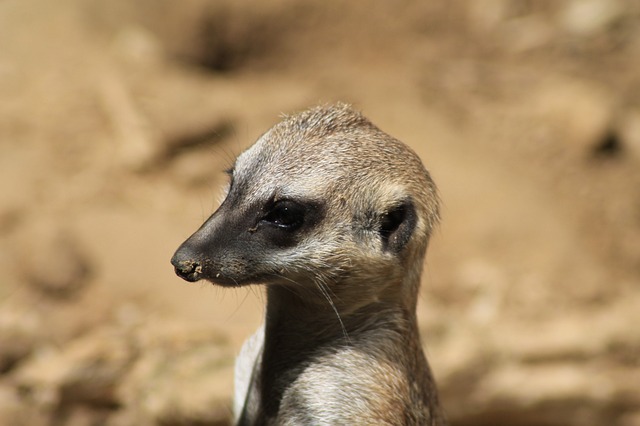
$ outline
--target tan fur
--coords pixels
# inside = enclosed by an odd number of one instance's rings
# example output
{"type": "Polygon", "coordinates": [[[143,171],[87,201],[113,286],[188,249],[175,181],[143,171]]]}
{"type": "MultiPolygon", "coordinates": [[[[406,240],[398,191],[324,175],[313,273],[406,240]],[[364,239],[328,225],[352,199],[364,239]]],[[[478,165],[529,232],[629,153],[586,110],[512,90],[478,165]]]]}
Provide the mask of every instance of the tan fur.
{"type": "Polygon", "coordinates": [[[438,401],[436,388],[421,347],[416,317],[416,304],[424,257],[430,235],[438,221],[438,201],[435,185],[417,155],[405,145],[378,129],[360,114],[344,104],[318,107],[287,118],[272,128],[235,161],[229,193],[221,208],[178,250],[172,261],[178,274],[189,280],[205,279],[225,285],[243,285],[258,281],[267,285],[267,311],[265,325],[243,350],[237,364],[236,419],[240,425],[324,425],[349,424],[394,425],[445,425],[438,401]],[[273,225],[271,207],[290,200],[302,206],[304,222],[299,231],[273,225]]]}

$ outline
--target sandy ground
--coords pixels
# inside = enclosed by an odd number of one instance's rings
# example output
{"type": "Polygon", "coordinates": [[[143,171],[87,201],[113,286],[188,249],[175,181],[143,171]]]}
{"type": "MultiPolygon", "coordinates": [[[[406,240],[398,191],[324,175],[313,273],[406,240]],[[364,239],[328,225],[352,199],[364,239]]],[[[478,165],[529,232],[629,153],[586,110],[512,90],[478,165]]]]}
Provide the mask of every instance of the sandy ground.
{"type": "Polygon", "coordinates": [[[241,343],[259,324],[264,302],[260,288],[225,290],[202,284],[186,284],[174,276],[169,260],[176,247],[216,209],[226,166],[283,114],[339,99],[354,104],[379,127],[415,148],[433,175],[444,203],[443,221],[430,246],[419,309],[425,344],[453,425],[640,425],[640,71],[640,4],[636,1],[444,1],[359,4],[342,0],[300,2],[283,0],[269,2],[188,0],[182,2],[66,0],[6,0],[0,3],[0,390],[0,424],[86,425],[162,424],[171,425],[226,424],[231,393],[231,360],[241,343]]]}

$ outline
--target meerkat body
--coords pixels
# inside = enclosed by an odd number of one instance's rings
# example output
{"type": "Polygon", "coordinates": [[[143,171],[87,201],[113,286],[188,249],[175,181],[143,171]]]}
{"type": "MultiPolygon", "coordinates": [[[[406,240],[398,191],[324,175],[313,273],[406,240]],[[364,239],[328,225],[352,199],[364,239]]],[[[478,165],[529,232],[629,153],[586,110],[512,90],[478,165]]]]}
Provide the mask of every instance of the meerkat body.
{"type": "Polygon", "coordinates": [[[268,288],[265,324],[245,345],[236,364],[235,420],[238,425],[446,425],[438,401],[436,387],[421,346],[416,317],[416,305],[422,267],[429,237],[438,219],[438,202],[435,185],[416,154],[347,106],[340,104],[326,107],[318,107],[285,119],[262,136],[255,144],[236,159],[226,198],[218,210],[178,249],[172,260],[178,275],[189,281],[206,280],[228,287],[263,282],[268,288]]]}

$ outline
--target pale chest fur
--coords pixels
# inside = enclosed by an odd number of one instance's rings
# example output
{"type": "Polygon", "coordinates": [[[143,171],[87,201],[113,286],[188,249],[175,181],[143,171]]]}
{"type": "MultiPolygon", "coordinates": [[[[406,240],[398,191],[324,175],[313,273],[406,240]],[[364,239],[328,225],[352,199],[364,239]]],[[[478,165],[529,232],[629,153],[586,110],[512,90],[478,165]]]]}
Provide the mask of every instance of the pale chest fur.
{"type": "MultiPolygon", "coordinates": [[[[347,424],[370,425],[439,425],[439,413],[431,413],[431,408],[415,388],[408,377],[406,364],[397,353],[390,354],[369,345],[373,340],[360,340],[361,347],[346,347],[320,353],[305,365],[296,367],[296,377],[284,391],[277,415],[271,418],[263,418],[261,413],[259,381],[265,329],[261,328],[246,342],[236,362],[236,382],[234,407],[236,423],[243,425],[326,425],[347,424]]],[[[375,341],[380,342],[382,337],[378,332],[375,341]]]]}

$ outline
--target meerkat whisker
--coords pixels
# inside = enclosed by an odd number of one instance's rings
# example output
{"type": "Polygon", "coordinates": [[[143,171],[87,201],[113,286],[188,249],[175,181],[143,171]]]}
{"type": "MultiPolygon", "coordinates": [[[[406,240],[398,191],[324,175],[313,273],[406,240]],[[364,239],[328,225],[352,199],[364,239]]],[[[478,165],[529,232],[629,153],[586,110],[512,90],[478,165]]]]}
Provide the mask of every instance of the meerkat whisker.
{"type": "Polygon", "coordinates": [[[337,318],[342,330],[347,345],[351,345],[351,341],[348,334],[347,330],[344,324],[336,306],[331,297],[325,285],[322,281],[316,281],[317,288],[318,288],[334,312],[337,318]]]}

